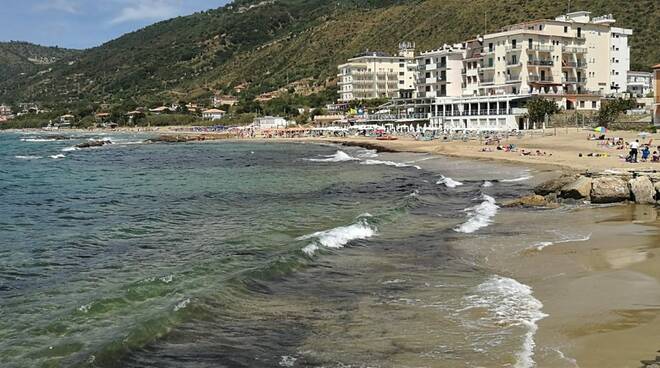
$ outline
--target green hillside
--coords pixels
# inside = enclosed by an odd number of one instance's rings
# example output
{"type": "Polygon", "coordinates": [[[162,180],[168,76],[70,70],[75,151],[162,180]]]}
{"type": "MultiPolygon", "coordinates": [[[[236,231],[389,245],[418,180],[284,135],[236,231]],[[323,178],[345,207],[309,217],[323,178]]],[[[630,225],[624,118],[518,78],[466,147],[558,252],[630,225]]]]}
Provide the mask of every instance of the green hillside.
{"type": "MultiPolygon", "coordinates": [[[[319,86],[336,75],[336,65],[364,49],[394,51],[400,40],[414,41],[421,50],[435,48],[445,43],[458,42],[512,23],[541,18],[551,18],[566,11],[566,2],[553,0],[392,0],[386,1],[364,0],[275,0],[271,1],[238,1],[228,6],[158,23],[77,55],[73,60],[67,59],[39,69],[51,70],[39,73],[35,71],[0,81],[0,101],[35,101],[47,103],[84,102],[88,101],[113,103],[149,104],[158,101],[192,100],[210,95],[210,90],[228,90],[235,85],[248,82],[252,94],[272,90],[294,81],[311,77],[319,86]]],[[[642,70],[660,61],[660,41],[656,35],[660,26],[660,3],[656,0],[572,0],[572,9],[590,10],[596,15],[613,13],[618,26],[632,28],[632,68],[642,70]]]]}
{"type": "Polygon", "coordinates": [[[43,69],[46,66],[75,55],[80,51],[53,47],[46,47],[25,42],[19,42],[13,41],[11,42],[0,42],[0,80],[3,80],[15,78],[22,73],[33,73],[43,69]]]}

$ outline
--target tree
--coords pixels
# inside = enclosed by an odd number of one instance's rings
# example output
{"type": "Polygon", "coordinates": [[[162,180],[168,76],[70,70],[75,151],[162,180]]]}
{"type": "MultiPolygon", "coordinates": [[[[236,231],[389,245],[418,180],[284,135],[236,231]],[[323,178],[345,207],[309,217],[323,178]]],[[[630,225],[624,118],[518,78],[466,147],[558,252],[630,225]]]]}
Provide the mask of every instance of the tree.
{"type": "Polygon", "coordinates": [[[531,123],[542,123],[545,119],[547,113],[548,118],[549,117],[559,112],[559,107],[554,101],[550,100],[540,97],[534,97],[527,102],[528,116],[531,123]]]}
{"type": "Polygon", "coordinates": [[[634,108],[637,104],[634,98],[625,99],[621,98],[616,99],[607,101],[602,101],[600,110],[599,110],[597,118],[600,125],[604,127],[608,127],[612,123],[614,122],[619,115],[627,110],[634,108]]]}

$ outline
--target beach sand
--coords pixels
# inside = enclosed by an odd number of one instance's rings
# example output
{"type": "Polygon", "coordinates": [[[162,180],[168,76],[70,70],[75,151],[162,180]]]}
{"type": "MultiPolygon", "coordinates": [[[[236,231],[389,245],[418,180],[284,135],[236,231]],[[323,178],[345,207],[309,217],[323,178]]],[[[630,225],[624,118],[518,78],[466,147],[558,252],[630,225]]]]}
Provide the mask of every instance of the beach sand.
{"type": "MultiPolygon", "coordinates": [[[[380,146],[397,151],[424,152],[459,157],[517,162],[534,165],[554,165],[570,169],[598,171],[609,169],[660,169],[660,163],[642,162],[635,164],[627,163],[618,155],[627,155],[628,151],[599,146],[597,141],[592,141],[587,139],[590,132],[573,128],[567,129],[558,129],[555,136],[553,130],[546,130],[546,135],[537,134],[511,138],[501,141],[502,145],[513,144],[519,148],[519,152],[505,152],[495,150],[496,146],[486,146],[480,140],[443,142],[442,140],[424,141],[417,141],[411,138],[401,138],[395,141],[381,141],[368,137],[352,137],[336,139],[326,138],[312,139],[325,141],[348,142],[352,144],[366,143],[380,146]],[[534,152],[538,150],[548,155],[542,156],[521,156],[520,149],[534,152]],[[610,157],[586,157],[590,153],[597,153],[606,154],[610,157]],[[494,152],[481,152],[484,147],[490,147],[494,152]],[[578,157],[581,152],[584,157],[578,157]]],[[[622,137],[628,142],[637,139],[642,143],[652,142],[652,153],[660,144],[660,134],[652,134],[642,138],[635,132],[623,132],[616,131],[607,133],[607,137],[622,137]]]]}

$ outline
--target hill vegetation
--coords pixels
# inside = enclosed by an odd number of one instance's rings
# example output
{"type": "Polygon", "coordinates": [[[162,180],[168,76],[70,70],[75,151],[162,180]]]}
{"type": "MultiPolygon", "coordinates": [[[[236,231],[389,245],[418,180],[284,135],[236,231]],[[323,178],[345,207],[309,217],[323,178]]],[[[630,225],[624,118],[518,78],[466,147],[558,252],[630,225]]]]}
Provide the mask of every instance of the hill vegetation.
{"type": "MultiPolygon", "coordinates": [[[[338,64],[366,49],[394,52],[400,40],[414,41],[421,50],[435,48],[445,43],[459,42],[513,23],[540,18],[549,18],[566,12],[566,2],[551,0],[473,0],[469,2],[461,0],[285,0],[253,1],[241,0],[221,8],[165,21],[125,35],[98,47],[79,53],[66,52],[56,57],[58,61],[46,66],[25,63],[25,55],[17,57],[0,49],[0,72],[6,77],[0,79],[0,102],[32,101],[50,105],[110,104],[132,106],[151,106],[174,101],[206,101],[215,90],[230,94],[237,85],[247,86],[244,95],[254,95],[288,86],[293,82],[308,78],[315,88],[332,90],[338,64]]],[[[596,15],[612,13],[617,20],[617,26],[633,28],[631,61],[633,70],[646,70],[660,59],[660,39],[656,36],[660,25],[660,3],[656,0],[572,0],[572,8],[591,11],[596,15]]]]}
{"type": "Polygon", "coordinates": [[[7,80],[11,78],[15,78],[23,73],[34,73],[40,71],[46,66],[79,54],[81,51],[54,47],[46,47],[25,42],[12,41],[10,42],[0,42],[0,80],[7,80]]]}

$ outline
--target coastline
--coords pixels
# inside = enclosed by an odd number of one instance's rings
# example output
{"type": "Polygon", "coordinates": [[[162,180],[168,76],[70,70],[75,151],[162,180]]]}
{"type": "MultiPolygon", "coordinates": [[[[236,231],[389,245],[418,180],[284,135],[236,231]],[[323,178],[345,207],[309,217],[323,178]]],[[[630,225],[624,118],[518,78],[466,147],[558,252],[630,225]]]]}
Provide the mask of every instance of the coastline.
{"type": "MultiPolygon", "coordinates": [[[[583,366],[602,366],[614,360],[621,367],[638,367],[640,360],[651,359],[657,346],[653,333],[660,327],[660,313],[654,306],[660,305],[660,275],[657,271],[658,250],[657,245],[659,224],[656,207],[627,204],[607,207],[573,207],[548,211],[501,209],[491,227],[509,226],[514,236],[522,228],[533,225],[534,221],[556,223],[558,229],[579,229],[590,235],[586,241],[579,237],[558,241],[541,249],[532,249],[522,252],[490,252],[494,244],[502,246],[516,240],[505,237],[495,239],[482,235],[465,238],[465,243],[455,245],[480,258],[497,273],[510,277],[532,288],[534,294],[544,305],[543,312],[549,316],[539,321],[535,339],[537,346],[556,346],[558,352],[536,350],[540,366],[574,366],[569,359],[575,359],[583,366]],[[544,359],[556,359],[563,365],[552,365],[553,361],[544,359]],[[558,359],[560,354],[568,358],[558,359]]],[[[441,143],[437,141],[423,142],[406,139],[395,141],[377,141],[372,138],[257,138],[253,139],[228,139],[227,142],[340,144],[378,150],[388,153],[422,153],[469,160],[518,165],[531,168],[544,175],[554,175],[585,169],[552,159],[558,156],[525,157],[511,153],[477,155],[474,142],[441,143]]],[[[181,135],[186,133],[172,132],[166,134],[181,135]]]]}

